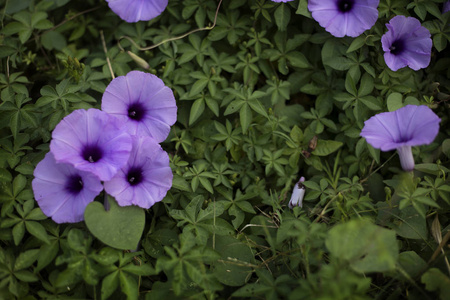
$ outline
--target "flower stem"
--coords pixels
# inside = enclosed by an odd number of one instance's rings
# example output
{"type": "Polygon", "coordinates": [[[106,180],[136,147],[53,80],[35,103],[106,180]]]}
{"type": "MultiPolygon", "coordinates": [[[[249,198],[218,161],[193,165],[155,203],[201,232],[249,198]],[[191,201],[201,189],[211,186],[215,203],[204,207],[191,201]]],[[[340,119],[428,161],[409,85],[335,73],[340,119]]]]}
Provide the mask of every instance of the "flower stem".
{"type": "Polygon", "coordinates": [[[415,165],[414,160],[412,153],[411,146],[405,146],[407,145],[397,148],[397,151],[399,155],[401,165],[403,169],[404,170],[410,172],[408,171],[413,171],[415,165]]]}

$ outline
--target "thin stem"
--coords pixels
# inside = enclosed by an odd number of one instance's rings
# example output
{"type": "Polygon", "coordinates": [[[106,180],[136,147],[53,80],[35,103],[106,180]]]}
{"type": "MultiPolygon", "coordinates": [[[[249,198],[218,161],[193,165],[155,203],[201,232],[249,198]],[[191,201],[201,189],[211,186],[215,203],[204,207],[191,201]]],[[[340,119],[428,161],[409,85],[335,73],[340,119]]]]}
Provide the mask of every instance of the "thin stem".
{"type": "Polygon", "coordinates": [[[184,34],[179,36],[166,39],[158,43],[148,47],[143,48],[141,47],[129,37],[127,36],[121,36],[118,41],[118,47],[122,50],[120,51],[125,51],[123,47],[121,46],[120,41],[123,39],[127,39],[134,46],[140,51],[145,51],[153,49],[159,46],[168,42],[177,40],[182,39],[187,36],[194,33],[201,31],[210,30],[212,30],[216,25],[218,14],[222,1],[223,0],[220,0],[218,5],[216,11],[213,23],[213,25],[195,29],[184,34]]]}
{"type": "Polygon", "coordinates": [[[111,74],[112,79],[115,79],[115,77],[111,64],[109,57],[108,57],[106,45],[104,35],[102,30],[100,30],[100,34],[103,48],[106,58],[106,59],[108,66],[109,70],[111,74]]]}
{"type": "Polygon", "coordinates": [[[388,158],[385,162],[372,172],[365,178],[361,180],[360,179],[360,183],[362,183],[366,181],[375,173],[386,165],[396,154],[397,153],[393,153],[393,155],[390,155],[392,156],[388,158]]]}

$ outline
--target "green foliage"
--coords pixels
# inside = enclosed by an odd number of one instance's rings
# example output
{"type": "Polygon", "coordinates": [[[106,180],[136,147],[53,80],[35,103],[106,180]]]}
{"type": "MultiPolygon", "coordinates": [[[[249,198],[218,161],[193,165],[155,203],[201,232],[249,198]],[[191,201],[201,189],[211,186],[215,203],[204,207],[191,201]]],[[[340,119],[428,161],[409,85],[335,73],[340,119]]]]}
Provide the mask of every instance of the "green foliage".
{"type": "Polygon", "coordinates": [[[120,207],[112,197],[108,196],[106,200],[105,206],[109,206],[108,210],[99,202],[92,202],[87,206],[84,214],[86,226],[93,235],[105,244],[111,247],[124,250],[135,250],[137,247],[144,229],[145,221],[145,216],[144,211],[136,207],[120,207]]]}
{"type": "Polygon", "coordinates": [[[223,0],[214,20],[219,0],[171,0],[162,15],[148,22],[126,23],[116,16],[104,1],[26,0],[22,1],[0,1],[0,175],[0,299],[217,299],[240,298],[286,299],[448,299],[449,272],[448,255],[450,187],[449,70],[450,13],[441,14],[442,0],[407,1],[380,0],[377,24],[358,37],[335,38],[318,25],[309,12],[306,0],[277,3],[267,0],[223,0]],[[162,148],[169,153],[174,179],[166,198],[149,209],[119,207],[112,198],[106,198],[111,207],[106,212],[103,193],[85,211],[85,223],[57,224],[43,214],[32,194],[33,169],[49,150],[52,131],[63,118],[75,109],[100,108],[102,93],[113,78],[135,70],[141,70],[158,75],[174,92],[178,108],[178,118],[162,148]],[[441,119],[439,134],[432,144],[412,148],[417,167],[410,173],[402,172],[397,154],[376,150],[359,136],[365,120],[380,112],[393,111],[408,104],[430,106],[441,119]],[[433,47],[430,67],[417,71],[406,68],[393,72],[386,66],[380,40],[390,19],[396,15],[415,16],[431,33],[433,47]],[[288,208],[293,188],[301,176],[305,176],[303,207],[288,208]],[[208,26],[209,30],[190,31],[208,26]],[[139,50],[160,43],[149,50],[139,50]]]}

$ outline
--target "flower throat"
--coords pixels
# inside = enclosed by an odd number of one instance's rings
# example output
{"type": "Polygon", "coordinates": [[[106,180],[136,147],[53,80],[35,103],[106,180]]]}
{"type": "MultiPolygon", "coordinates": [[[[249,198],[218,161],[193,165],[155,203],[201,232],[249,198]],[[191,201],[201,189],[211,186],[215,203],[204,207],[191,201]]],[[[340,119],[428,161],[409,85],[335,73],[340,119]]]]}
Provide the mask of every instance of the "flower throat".
{"type": "Polygon", "coordinates": [[[340,0],[337,5],[340,12],[347,12],[351,10],[353,6],[353,1],[351,0],[340,0]]]}

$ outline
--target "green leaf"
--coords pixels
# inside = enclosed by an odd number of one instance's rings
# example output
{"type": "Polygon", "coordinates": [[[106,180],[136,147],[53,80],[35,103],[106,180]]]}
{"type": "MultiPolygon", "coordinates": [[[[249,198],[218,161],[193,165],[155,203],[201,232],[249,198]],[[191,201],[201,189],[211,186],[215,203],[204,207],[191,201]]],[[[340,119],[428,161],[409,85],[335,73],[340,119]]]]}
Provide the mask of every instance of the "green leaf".
{"type": "Polygon", "coordinates": [[[403,107],[402,99],[402,95],[400,93],[394,92],[395,93],[391,93],[387,98],[387,103],[388,111],[392,112],[402,107],[403,107]]]}
{"type": "Polygon", "coordinates": [[[101,293],[101,299],[108,299],[117,288],[119,284],[119,272],[115,271],[104,278],[102,282],[101,293]]]}
{"type": "Polygon", "coordinates": [[[44,227],[40,223],[33,221],[26,221],[25,224],[27,231],[34,236],[40,240],[44,241],[46,244],[50,244],[47,233],[44,227]]]}
{"type": "Polygon", "coordinates": [[[215,250],[220,253],[221,259],[213,264],[213,274],[220,282],[228,286],[242,286],[250,277],[252,268],[246,264],[253,262],[254,258],[254,254],[249,246],[230,236],[216,236],[215,243],[215,250]]]}
{"type": "Polygon", "coordinates": [[[252,113],[250,108],[249,105],[243,105],[241,109],[240,110],[240,120],[243,134],[244,132],[244,135],[247,131],[249,126],[250,126],[252,119],[252,113]]]}
{"type": "Polygon", "coordinates": [[[359,273],[382,272],[394,270],[399,254],[398,245],[395,232],[375,225],[368,220],[360,219],[355,219],[335,226],[330,230],[325,242],[326,245],[332,255],[348,262],[353,270],[359,273]]]}
{"type": "Polygon", "coordinates": [[[361,35],[359,36],[353,40],[346,52],[349,53],[353,52],[353,51],[357,50],[363,46],[364,46],[366,38],[366,36],[365,35],[361,35]]]}
{"type": "Polygon", "coordinates": [[[39,251],[39,249],[33,249],[20,253],[16,259],[14,267],[14,270],[20,270],[25,269],[29,267],[35,262],[38,257],[39,251]]]}
{"type": "Polygon", "coordinates": [[[67,46],[67,43],[65,37],[60,33],[56,31],[46,31],[42,36],[41,41],[43,46],[48,50],[50,50],[55,49],[60,51],[67,46]]]}
{"type": "Polygon", "coordinates": [[[279,31],[285,31],[289,22],[291,17],[290,12],[288,5],[281,3],[275,11],[274,15],[277,26],[279,31]]]}
{"type": "Polygon", "coordinates": [[[136,281],[133,275],[124,272],[120,272],[120,283],[121,291],[127,295],[127,300],[131,300],[138,299],[138,293],[139,289],[136,281]]]}
{"type": "Polygon", "coordinates": [[[318,140],[316,148],[312,153],[313,154],[319,156],[326,156],[338,150],[343,144],[342,142],[330,140],[318,140]]]}
{"type": "Polygon", "coordinates": [[[203,98],[198,98],[200,99],[195,100],[191,107],[189,121],[189,125],[191,125],[203,114],[205,107],[205,102],[203,98]]]}
{"type": "Polygon", "coordinates": [[[426,219],[421,216],[411,205],[401,210],[400,216],[393,216],[397,218],[391,228],[395,230],[397,234],[405,238],[412,239],[426,239],[428,235],[428,232],[426,223],[426,219]]]}
{"type": "MultiPolygon", "coordinates": [[[[399,258],[398,262],[399,264],[403,269],[410,277],[410,278],[414,278],[419,275],[426,269],[427,265],[427,264],[416,252],[412,251],[406,251],[399,254],[399,258]]],[[[403,275],[402,278],[406,279],[403,275]]],[[[398,274],[402,276],[402,273],[398,274]]]]}
{"type": "Polygon", "coordinates": [[[110,208],[107,212],[101,203],[96,201],[92,202],[87,206],[84,214],[86,226],[93,235],[105,244],[114,248],[125,250],[135,250],[137,247],[144,229],[145,221],[145,215],[144,210],[136,206],[120,207],[112,197],[109,196],[104,200],[109,202],[110,208]]]}
{"type": "Polygon", "coordinates": [[[421,282],[425,284],[426,290],[431,291],[439,291],[439,299],[444,300],[450,299],[450,288],[449,290],[450,282],[450,278],[444,274],[437,268],[430,268],[426,273],[421,276],[421,282]]]}

